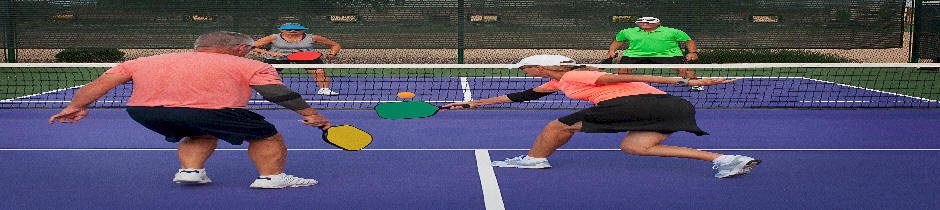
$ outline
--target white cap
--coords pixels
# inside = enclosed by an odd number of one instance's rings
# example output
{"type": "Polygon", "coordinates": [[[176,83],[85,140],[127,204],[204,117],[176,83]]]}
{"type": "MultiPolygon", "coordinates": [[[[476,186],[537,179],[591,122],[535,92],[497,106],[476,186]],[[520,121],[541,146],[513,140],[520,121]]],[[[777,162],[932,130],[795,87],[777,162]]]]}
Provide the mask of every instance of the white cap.
{"type": "Polygon", "coordinates": [[[507,68],[513,69],[528,65],[547,66],[576,65],[576,61],[568,57],[563,56],[559,55],[553,55],[544,54],[540,55],[535,55],[527,57],[519,61],[518,63],[507,66],[507,68]]]}
{"type": "Polygon", "coordinates": [[[652,17],[641,17],[636,20],[635,23],[649,23],[653,24],[660,23],[660,21],[658,18],[652,17]]]}

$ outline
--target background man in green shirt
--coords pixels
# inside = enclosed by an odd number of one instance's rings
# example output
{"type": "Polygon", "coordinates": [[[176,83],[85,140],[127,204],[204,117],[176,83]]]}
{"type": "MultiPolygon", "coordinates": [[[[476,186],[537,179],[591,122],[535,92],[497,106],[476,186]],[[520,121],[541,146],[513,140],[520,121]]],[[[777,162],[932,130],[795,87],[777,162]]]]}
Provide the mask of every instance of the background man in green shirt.
{"type": "MultiPolygon", "coordinates": [[[[694,42],[689,35],[682,31],[677,29],[661,26],[661,22],[658,18],[652,17],[641,17],[636,20],[637,27],[623,29],[617,34],[616,38],[611,44],[608,52],[605,58],[614,58],[616,52],[624,42],[629,42],[628,48],[623,53],[619,63],[622,64],[686,64],[690,60],[694,60],[698,59],[697,48],[694,42]],[[677,43],[685,43],[688,53],[684,55],[677,43]]],[[[680,77],[688,79],[697,79],[694,71],[684,68],[673,69],[678,73],[680,77]]],[[[633,68],[626,68],[617,70],[616,74],[631,74],[633,68]]],[[[700,86],[692,86],[690,90],[695,91],[705,90],[700,86]]]]}

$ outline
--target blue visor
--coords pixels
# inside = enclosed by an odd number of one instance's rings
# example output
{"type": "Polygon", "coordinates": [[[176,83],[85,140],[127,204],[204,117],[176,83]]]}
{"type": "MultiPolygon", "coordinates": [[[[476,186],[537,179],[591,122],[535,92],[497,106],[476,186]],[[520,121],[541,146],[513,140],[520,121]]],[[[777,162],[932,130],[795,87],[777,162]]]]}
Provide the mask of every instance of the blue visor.
{"type": "Polygon", "coordinates": [[[300,25],[285,25],[278,28],[279,29],[299,29],[303,30],[310,29],[300,25]]]}

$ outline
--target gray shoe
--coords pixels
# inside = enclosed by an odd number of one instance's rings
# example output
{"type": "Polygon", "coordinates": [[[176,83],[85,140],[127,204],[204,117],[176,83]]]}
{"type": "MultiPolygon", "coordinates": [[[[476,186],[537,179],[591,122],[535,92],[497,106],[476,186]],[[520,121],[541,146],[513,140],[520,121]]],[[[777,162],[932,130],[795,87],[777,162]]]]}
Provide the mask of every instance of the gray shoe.
{"type": "Polygon", "coordinates": [[[535,169],[550,168],[551,166],[547,160],[537,161],[527,161],[523,159],[527,156],[525,155],[520,155],[520,156],[512,158],[507,159],[502,161],[493,161],[491,166],[500,167],[507,167],[522,168],[535,169]]]}
{"type": "Polygon", "coordinates": [[[726,178],[749,173],[752,168],[761,163],[761,160],[755,159],[747,156],[735,155],[732,160],[722,163],[716,163],[713,167],[713,169],[717,169],[718,171],[715,175],[716,178],[726,178]]]}

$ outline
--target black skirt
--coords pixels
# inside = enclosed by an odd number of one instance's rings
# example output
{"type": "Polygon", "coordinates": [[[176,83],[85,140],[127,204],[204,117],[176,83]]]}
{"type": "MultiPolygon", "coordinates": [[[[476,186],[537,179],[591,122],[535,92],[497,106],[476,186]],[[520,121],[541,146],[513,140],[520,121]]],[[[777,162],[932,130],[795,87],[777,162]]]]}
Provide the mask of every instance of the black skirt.
{"type": "Polygon", "coordinates": [[[691,103],[682,98],[666,94],[645,94],[643,95],[625,96],[602,101],[595,106],[571,114],[558,119],[559,121],[568,125],[572,125],[578,122],[582,122],[581,132],[596,133],[612,133],[630,131],[652,131],[669,134],[679,131],[685,131],[700,136],[709,134],[697,126],[695,118],[695,108],[691,103]]]}

